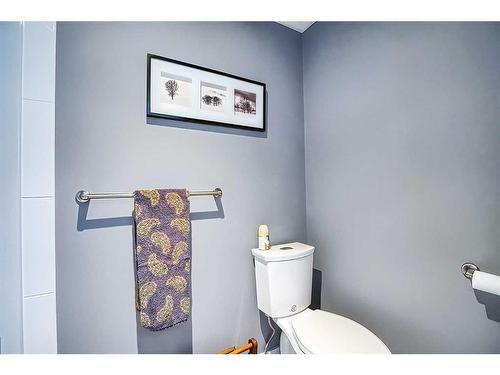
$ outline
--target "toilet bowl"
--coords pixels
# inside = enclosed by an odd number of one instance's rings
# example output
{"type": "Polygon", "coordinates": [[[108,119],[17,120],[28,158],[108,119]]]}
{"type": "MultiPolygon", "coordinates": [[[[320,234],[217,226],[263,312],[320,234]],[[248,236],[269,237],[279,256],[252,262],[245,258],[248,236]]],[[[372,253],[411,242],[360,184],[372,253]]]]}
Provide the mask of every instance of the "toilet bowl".
{"type": "Polygon", "coordinates": [[[320,310],[312,310],[308,308],[311,302],[312,278],[312,270],[314,247],[296,242],[272,246],[270,250],[251,249],[255,259],[255,270],[258,308],[275,321],[282,331],[280,339],[280,353],[285,354],[318,354],[341,353],[359,353],[390,354],[389,349],[376,335],[360,324],[343,316],[320,310]]]}
{"type": "Polygon", "coordinates": [[[342,316],[321,310],[314,310],[306,309],[300,313],[289,317],[282,318],[278,318],[274,320],[282,331],[280,341],[280,350],[281,354],[319,354],[342,353],[379,354],[391,354],[386,345],[374,334],[369,330],[358,323],[352,320],[342,316]]]}

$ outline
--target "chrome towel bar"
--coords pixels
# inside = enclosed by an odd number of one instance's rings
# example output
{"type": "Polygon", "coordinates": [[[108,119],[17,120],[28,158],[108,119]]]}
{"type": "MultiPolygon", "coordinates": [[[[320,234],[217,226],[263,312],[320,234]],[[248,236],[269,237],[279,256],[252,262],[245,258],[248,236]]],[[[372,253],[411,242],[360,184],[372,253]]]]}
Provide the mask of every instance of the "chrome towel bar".
{"type": "MultiPolygon", "coordinates": [[[[123,192],[101,193],[91,193],[87,191],[81,190],[76,193],[76,201],[80,203],[86,203],[93,199],[104,199],[127,198],[134,198],[134,192],[123,192]]],[[[213,190],[200,190],[188,191],[188,196],[205,196],[222,197],[222,191],[220,188],[216,188],[213,190]]]]}

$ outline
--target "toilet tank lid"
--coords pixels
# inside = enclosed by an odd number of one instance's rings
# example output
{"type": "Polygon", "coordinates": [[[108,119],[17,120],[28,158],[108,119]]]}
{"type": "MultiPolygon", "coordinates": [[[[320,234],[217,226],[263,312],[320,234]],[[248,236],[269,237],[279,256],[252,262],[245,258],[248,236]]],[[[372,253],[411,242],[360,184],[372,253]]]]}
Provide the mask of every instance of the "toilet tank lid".
{"type": "Polygon", "coordinates": [[[293,242],[273,246],[268,250],[252,249],[252,253],[255,257],[265,261],[265,262],[282,261],[296,259],[304,257],[312,254],[315,248],[312,246],[298,242],[293,242]]]}

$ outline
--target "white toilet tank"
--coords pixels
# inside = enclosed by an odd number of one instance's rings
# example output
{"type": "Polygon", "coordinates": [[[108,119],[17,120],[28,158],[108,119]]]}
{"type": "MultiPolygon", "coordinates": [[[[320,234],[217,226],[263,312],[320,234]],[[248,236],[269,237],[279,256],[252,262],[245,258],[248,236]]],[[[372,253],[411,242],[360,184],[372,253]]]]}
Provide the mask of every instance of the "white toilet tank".
{"type": "Polygon", "coordinates": [[[270,250],[251,249],[255,259],[255,266],[256,284],[258,308],[272,318],[284,317],[296,314],[309,306],[311,302],[313,259],[314,247],[296,242],[272,246],[270,250]]]}

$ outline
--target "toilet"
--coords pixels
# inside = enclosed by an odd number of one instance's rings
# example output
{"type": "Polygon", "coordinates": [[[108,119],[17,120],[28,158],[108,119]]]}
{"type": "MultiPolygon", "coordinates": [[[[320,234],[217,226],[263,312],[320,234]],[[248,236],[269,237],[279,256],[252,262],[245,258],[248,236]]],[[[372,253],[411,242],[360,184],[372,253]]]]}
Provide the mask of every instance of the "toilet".
{"type": "Polygon", "coordinates": [[[282,331],[280,339],[280,353],[285,354],[320,354],[343,353],[359,353],[390,354],[389,349],[376,335],[360,324],[343,316],[320,310],[313,310],[309,309],[311,301],[313,259],[314,247],[297,242],[272,246],[270,250],[251,249],[255,260],[255,271],[258,308],[265,314],[274,320],[282,331]]]}

